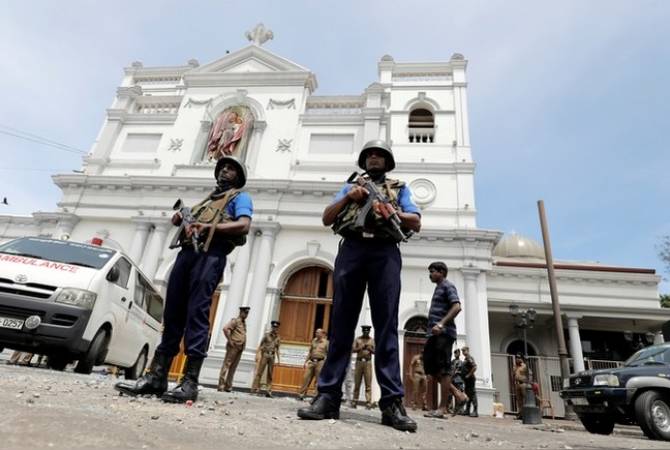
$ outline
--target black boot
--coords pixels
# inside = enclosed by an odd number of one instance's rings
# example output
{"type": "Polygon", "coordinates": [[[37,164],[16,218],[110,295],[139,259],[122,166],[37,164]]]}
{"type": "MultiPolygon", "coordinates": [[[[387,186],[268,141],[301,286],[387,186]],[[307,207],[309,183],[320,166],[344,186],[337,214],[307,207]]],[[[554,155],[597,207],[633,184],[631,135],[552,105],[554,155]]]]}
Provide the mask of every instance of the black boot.
{"type": "Polygon", "coordinates": [[[398,398],[392,402],[389,406],[382,410],[382,424],[385,425],[390,426],[397,430],[415,432],[417,429],[417,423],[407,415],[406,411],[402,403],[402,399],[398,398]]]}
{"type": "Polygon", "coordinates": [[[168,384],[167,380],[169,369],[171,365],[173,357],[161,353],[155,352],[149,371],[133,383],[129,382],[119,382],[113,387],[118,391],[122,393],[134,396],[141,395],[154,395],[161,396],[167,390],[168,384]]]}
{"type": "Polygon", "coordinates": [[[309,407],[301,408],[298,411],[297,416],[303,419],[313,420],[334,419],[339,419],[340,402],[331,400],[322,394],[318,394],[312,401],[309,407]]]}
{"type": "Polygon", "coordinates": [[[478,417],[478,406],[477,397],[476,393],[474,393],[470,396],[472,405],[472,410],[469,414],[470,417],[478,417]]]}
{"type": "Polygon", "coordinates": [[[161,398],[164,402],[173,403],[185,403],[190,400],[190,401],[195,402],[198,396],[198,382],[199,376],[204,359],[201,357],[191,357],[189,356],[186,363],[185,374],[181,382],[173,389],[163,394],[161,398]]]}

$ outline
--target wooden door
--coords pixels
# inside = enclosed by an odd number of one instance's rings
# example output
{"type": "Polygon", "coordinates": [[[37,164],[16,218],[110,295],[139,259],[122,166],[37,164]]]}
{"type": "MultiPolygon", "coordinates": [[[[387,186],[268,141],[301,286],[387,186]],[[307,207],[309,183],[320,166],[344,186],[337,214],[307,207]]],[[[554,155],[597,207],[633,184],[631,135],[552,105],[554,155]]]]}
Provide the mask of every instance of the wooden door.
{"type": "MultiPolygon", "coordinates": [[[[330,317],[333,290],[332,273],[329,269],[321,267],[309,267],[300,270],[291,276],[283,290],[280,302],[279,320],[281,324],[280,333],[282,344],[281,354],[282,358],[281,364],[275,365],[273,372],[273,390],[284,392],[297,393],[301,387],[304,373],[303,365],[316,329],[320,328],[327,332],[330,324],[330,317]]],[[[313,393],[314,386],[313,382],[308,393],[313,393]]]]}
{"type": "MultiPolygon", "coordinates": [[[[180,350],[174,359],[170,368],[168,377],[170,380],[179,382],[183,375],[186,362],[186,357],[183,338],[180,344],[180,350]]],[[[213,325],[215,319],[221,292],[219,288],[213,293],[209,316],[209,322],[208,343],[211,338],[213,325]]]]}

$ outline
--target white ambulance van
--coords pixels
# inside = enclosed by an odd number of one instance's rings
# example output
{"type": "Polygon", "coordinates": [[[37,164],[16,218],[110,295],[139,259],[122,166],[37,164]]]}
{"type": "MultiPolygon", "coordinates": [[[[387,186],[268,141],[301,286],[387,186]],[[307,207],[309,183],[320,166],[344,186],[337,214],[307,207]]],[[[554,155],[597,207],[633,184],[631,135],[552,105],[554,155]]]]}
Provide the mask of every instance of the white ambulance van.
{"type": "Polygon", "coordinates": [[[141,375],[160,338],[164,300],[132,261],[117,250],[94,245],[37,237],[24,237],[0,245],[0,348],[4,347],[48,356],[48,363],[51,368],[62,371],[69,362],[77,360],[75,372],[90,373],[94,365],[109,364],[125,368],[125,378],[134,379],[141,375]]]}

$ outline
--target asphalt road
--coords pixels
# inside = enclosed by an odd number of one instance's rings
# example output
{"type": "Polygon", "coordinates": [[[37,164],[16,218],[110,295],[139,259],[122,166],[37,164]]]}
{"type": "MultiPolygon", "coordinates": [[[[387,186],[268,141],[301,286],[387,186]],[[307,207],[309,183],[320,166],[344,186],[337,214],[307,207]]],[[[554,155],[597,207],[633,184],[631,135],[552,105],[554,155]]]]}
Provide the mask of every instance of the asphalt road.
{"type": "Polygon", "coordinates": [[[165,404],[156,399],[121,396],[112,388],[117,378],[101,373],[82,375],[39,368],[11,366],[0,364],[0,400],[2,407],[0,426],[0,448],[133,448],[138,449],[171,448],[176,449],[241,448],[325,448],[386,449],[434,448],[447,449],[487,448],[597,449],[602,448],[670,448],[670,443],[646,440],[637,429],[630,427],[618,428],[612,436],[590,435],[575,422],[547,421],[542,427],[527,426],[511,419],[453,417],[446,420],[423,418],[419,412],[412,412],[419,425],[417,434],[403,433],[381,425],[379,411],[373,410],[343,408],[340,420],[312,422],[298,419],[295,411],[302,404],[293,398],[264,398],[242,393],[221,393],[204,387],[200,394],[201,400],[192,406],[165,404]]]}

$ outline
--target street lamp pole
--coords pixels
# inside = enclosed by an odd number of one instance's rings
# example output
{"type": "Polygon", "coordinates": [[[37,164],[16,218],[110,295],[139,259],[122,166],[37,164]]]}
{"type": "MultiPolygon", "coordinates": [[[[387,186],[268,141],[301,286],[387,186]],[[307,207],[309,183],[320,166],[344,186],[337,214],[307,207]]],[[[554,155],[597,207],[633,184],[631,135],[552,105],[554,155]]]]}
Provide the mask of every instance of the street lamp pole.
{"type": "Polygon", "coordinates": [[[523,333],[524,353],[524,357],[527,365],[528,375],[528,382],[525,387],[526,390],[525,401],[522,407],[523,424],[542,424],[540,409],[537,405],[535,395],[532,387],[532,383],[534,379],[533,371],[529,363],[528,356],[527,329],[532,328],[536,317],[536,312],[532,307],[522,312],[517,304],[509,305],[509,310],[515,322],[515,328],[521,329],[523,333]]]}

